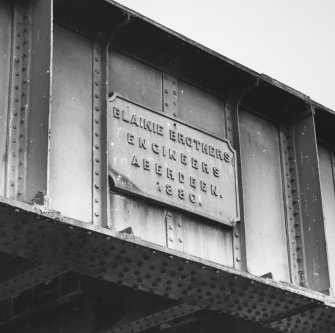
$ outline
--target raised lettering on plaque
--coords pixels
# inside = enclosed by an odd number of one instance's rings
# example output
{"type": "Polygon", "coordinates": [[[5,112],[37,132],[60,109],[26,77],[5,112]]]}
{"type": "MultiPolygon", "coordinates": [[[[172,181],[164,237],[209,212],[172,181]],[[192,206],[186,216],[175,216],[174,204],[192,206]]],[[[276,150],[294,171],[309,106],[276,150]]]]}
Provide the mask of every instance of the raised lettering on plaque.
{"type": "Polygon", "coordinates": [[[116,95],[108,101],[108,162],[109,174],[118,190],[153,200],[171,206],[229,225],[235,224],[239,217],[237,185],[236,155],[228,141],[218,138],[180,122],[176,120],[128,101],[116,95]]]}

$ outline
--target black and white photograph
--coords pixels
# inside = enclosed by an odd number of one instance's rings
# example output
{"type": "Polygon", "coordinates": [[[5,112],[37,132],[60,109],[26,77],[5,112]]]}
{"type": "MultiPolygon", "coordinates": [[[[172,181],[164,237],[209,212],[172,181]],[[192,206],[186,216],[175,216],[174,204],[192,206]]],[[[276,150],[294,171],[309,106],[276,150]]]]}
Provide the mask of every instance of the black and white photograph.
{"type": "Polygon", "coordinates": [[[0,333],[335,333],[335,0],[0,0],[0,333]]]}

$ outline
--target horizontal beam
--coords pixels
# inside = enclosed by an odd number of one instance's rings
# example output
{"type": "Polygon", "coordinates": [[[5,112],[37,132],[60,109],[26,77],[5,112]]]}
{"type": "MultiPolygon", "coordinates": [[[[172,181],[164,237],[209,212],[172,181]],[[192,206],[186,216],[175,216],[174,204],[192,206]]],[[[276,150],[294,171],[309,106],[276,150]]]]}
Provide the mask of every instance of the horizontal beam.
{"type": "MultiPolygon", "coordinates": [[[[258,277],[173,250],[147,242],[127,234],[118,234],[111,230],[63,217],[57,212],[48,211],[13,201],[0,198],[0,251],[15,254],[20,254],[46,264],[58,266],[63,270],[69,270],[129,287],[135,290],[140,290],[203,308],[265,325],[282,316],[286,318],[296,314],[299,309],[317,306],[321,309],[327,304],[324,316],[335,309],[334,298],[284,283],[258,277]]],[[[315,316],[314,321],[321,320],[315,316]]]]}
{"type": "Polygon", "coordinates": [[[158,312],[155,312],[151,314],[138,319],[116,327],[111,329],[110,333],[134,333],[141,332],[147,329],[163,324],[165,324],[179,318],[181,318],[193,313],[201,310],[202,308],[198,306],[184,303],[168,308],[158,312]]]}
{"type": "Polygon", "coordinates": [[[27,290],[35,287],[43,283],[47,282],[60,275],[64,273],[60,270],[51,266],[46,265],[42,264],[30,269],[18,275],[13,276],[11,279],[5,281],[0,284],[0,301],[13,297],[17,296],[27,290]]]}

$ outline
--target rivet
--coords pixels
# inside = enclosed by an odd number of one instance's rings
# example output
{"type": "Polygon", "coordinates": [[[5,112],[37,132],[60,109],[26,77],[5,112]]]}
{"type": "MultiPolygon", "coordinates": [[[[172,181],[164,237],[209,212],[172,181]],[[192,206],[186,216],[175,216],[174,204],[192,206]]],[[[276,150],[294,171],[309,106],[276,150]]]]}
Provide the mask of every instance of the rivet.
{"type": "Polygon", "coordinates": [[[95,184],[95,188],[98,189],[101,187],[97,184],[95,184]]]}
{"type": "Polygon", "coordinates": [[[99,212],[95,212],[95,216],[98,217],[99,217],[99,212]]]}

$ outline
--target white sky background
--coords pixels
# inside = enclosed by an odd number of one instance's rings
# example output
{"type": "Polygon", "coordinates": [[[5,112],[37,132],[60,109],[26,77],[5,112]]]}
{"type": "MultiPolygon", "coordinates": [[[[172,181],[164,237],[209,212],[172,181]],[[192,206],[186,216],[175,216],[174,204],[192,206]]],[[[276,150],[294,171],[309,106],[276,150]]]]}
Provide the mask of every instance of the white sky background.
{"type": "Polygon", "coordinates": [[[335,0],[184,0],[116,0],[121,4],[138,12],[216,51],[221,54],[258,72],[266,74],[302,92],[323,105],[335,110],[335,0]]]}

